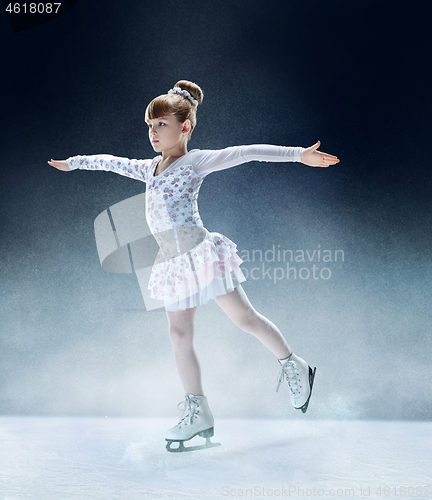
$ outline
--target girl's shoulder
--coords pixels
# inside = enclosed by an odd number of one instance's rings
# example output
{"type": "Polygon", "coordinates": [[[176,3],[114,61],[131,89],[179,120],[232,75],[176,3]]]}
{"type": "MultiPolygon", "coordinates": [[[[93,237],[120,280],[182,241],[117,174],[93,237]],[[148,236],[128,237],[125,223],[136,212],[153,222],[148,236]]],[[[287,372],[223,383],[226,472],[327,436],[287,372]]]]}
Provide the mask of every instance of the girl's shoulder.
{"type": "MultiPolygon", "coordinates": [[[[176,160],[175,164],[180,164],[184,166],[192,166],[195,161],[200,157],[201,150],[199,149],[193,149],[187,152],[187,153],[176,160]]],[[[161,158],[159,156],[155,158],[161,158]]]]}

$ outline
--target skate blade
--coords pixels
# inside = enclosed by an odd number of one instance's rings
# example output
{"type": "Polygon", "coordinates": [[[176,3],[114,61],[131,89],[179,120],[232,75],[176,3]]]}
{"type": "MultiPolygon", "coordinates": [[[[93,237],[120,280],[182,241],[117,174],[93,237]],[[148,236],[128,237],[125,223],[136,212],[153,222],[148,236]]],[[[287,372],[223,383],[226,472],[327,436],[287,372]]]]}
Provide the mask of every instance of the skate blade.
{"type": "Polygon", "coordinates": [[[221,443],[214,443],[209,440],[211,439],[207,437],[206,439],[206,443],[202,445],[193,446],[185,447],[183,443],[185,442],[181,441],[174,441],[166,440],[168,441],[166,447],[167,451],[176,453],[179,452],[187,452],[199,450],[218,446],[221,446],[221,443]],[[178,447],[174,448],[171,447],[172,443],[179,443],[178,447]]]}
{"type": "Polygon", "coordinates": [[[316,366],[312,372],[312,370],[310,366],[309,368],[309,375],[310,389],[310,393],[308,398],[304,404],[304,405],[298,408],[295,408],[301,410],[304,414],[307,411],[312,392],[312,389],[314,381],[316,369],[316,366]]]}

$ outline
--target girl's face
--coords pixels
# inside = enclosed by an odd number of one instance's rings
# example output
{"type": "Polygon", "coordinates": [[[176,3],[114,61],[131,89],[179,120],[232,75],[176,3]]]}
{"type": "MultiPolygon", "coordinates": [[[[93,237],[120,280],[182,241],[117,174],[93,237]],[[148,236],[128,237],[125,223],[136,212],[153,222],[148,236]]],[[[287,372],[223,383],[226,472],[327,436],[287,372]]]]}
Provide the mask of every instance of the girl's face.
{"type": "Polygon", "coordinates": [[[147,121],[147,124],[149,128],[149,139],[153,147],[156,152],[166,151],[178,147],[182,141],[187,139],[187,133],[181,133],[185,125],[184,123],[179,122],[175,116],[171,115],[172,116],[165,116],[147,121]]]}

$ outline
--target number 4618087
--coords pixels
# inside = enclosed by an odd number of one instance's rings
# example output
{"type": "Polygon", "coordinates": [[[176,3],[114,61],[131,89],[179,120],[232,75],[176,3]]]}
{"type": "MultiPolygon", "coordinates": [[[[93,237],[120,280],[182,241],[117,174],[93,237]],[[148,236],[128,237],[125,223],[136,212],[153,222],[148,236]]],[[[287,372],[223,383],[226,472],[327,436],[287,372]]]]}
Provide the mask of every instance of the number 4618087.
{"type": "Polygon", "coordinates": [[[22,13],[26,14],[28,13],[33,14],[37,13],[41,14],[48,13],[46,14],[54,13],[56,14],[61,6],[61,2],[59,3],[21,3],[11,3],[6,7],[6,11],[11,14],[17,14],[22,13]]]}

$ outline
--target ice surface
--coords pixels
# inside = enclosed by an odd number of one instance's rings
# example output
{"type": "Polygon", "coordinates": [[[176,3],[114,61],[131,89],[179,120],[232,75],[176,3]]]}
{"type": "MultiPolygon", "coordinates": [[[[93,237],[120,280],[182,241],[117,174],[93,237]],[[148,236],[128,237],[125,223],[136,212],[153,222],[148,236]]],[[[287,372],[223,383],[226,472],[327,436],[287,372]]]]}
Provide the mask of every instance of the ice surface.
{"type": "MultiPolygon", "coordinates": [[[[78,418],[37,417],[0,417],[0,500],[30,499],[39,500],[107,500],[265,498],[270,496],[284,498],[396,498],[401,497],[432,498],[431,477],[432,423],[397,421],[339,421],[307,420],[307,416],[298,420],[237,420],[221,419],[216,422],[214,440],[223,446],[186,453],[168,453],[165,449],[164,432],[176,423],[169,419],[78,418]],[[390,487],[390,495],[384,495],[384,486],[390,487]],[[402,486],[412,488],[403,495],[402,486]],[[382,486],[382,494],[377,493],[382,486]]],[[[204,439],[196,437],[188,444],[203,443],[204,439]]]]}

